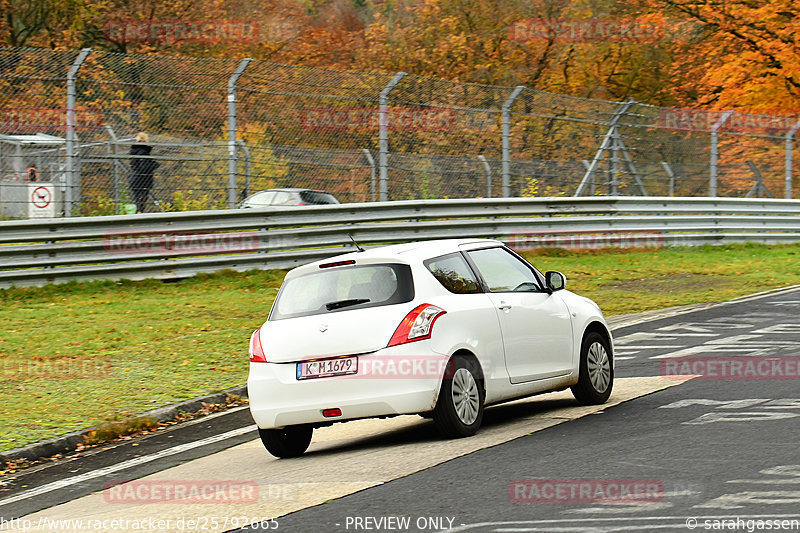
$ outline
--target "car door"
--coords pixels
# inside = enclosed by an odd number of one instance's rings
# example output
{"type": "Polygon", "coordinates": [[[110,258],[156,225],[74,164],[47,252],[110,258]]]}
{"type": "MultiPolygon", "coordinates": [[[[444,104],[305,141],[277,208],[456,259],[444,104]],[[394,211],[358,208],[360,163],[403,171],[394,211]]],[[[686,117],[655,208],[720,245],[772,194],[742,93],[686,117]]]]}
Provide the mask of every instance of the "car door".
{"type": "Polygon", "coordinates": [[[505,364],[512,383],[518,383],[568,374],[572,368],[572,325],[568,308],[558,293],[551,294],[544,290],[539,279],[531,266],[503,246],[465,251],[468,257],[482,277],[500,322],[505,353],[505,364]]]}

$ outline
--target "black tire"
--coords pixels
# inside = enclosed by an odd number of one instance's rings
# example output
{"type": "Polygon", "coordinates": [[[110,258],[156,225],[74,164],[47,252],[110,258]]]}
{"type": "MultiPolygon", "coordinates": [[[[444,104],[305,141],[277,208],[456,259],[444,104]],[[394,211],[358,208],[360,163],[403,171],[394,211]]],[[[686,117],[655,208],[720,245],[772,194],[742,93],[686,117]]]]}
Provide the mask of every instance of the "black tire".
{"type": "Polygon", "coordinates": [[[438,430],[446,438],[460,438],[474,435],[478,430],[482,422],[485,394],[480,371],[477,362],[471,358],[455,357],[448,363],[436,405],[432,414],[434,422],[438,430]]]}
{"type": "Polygon", "coordinates": [[[288,458],[300,456],[306,451],[311,441],[313,431],[313,427],[309,425],[297,425],[293,426],[289,426],[279,429],[263,429],[259,428],[259,433],[263,444],[269,453],[278,458],[288,458]]]}
{"type": "Polygon", "coordinates": [[[577,384],[571,387],[571,391],[578,402],[584,405],[594,405],[606,403],[613,389],[614,373],[612,356],[607,339],[596,332],[591,332],[584,336],[581,349],[580,360],[579,380],[577,384]]]}

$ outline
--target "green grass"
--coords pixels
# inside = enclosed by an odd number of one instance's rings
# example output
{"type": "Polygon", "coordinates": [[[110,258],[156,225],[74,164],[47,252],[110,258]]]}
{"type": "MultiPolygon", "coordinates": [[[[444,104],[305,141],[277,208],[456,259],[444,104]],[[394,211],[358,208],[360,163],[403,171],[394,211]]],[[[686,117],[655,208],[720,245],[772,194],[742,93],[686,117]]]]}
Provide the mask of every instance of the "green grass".
{"type": "Polygon", "coordinates": [[[248,363],[247,347],[250,334],[265,319],[284,272],[251,272],[244,274],[225,272],[168,283],[152,280],[137,282],[97,282],[0,291],[0,321],[4,328],[0,343],[0,388],[4,400],[0,408],[0,451],[74,430],[120,419],[161,406],[245,383],[248,363]]]}
{"type": "MultiPolygon", "coordinates": [[[[0,291],[0,389],[4,401],[0,407],[0,450],[6,450],[74,430],[115,421],[161,406],[245,383],[248,365],[247,350],[249,335],[265,318],[285,272],[276,271],[243,273],[224,272],[168,283],[152,280],[137,282],[97,282],[0,291]]],[[[553,248],[526,254],[542,270],[561,270],[568,277],[570,289],[597,300],[608,316],[686,304],[721,301],[760,291],[800,283],[800,245],[780,246],[739,245],[735,246],[626,251],[570,252],[553,248]]]]}
{"type": "Polygon", "coordinates": [[[542,270],[560,270],[567,276],[569,289],[595,300],[602,308],[606,316],[646,311],[681,305],[724,301],[754,293],[800,283],[800,245],[769,246],[750,244],[723,246],[682,247],[629,251],[617,249],[612,250],[573,252],[555,249],[542,250],[524,255],[542,270]]]}

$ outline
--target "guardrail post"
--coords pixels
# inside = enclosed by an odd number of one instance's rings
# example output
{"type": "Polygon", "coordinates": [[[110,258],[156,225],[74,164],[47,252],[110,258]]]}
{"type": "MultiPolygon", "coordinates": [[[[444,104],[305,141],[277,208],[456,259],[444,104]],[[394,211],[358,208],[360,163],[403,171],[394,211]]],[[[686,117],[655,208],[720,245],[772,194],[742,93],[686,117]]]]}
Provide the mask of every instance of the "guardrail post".
{"type": "Polygon", "coordinates": [[[735,111],[729,110],[724,113],[712,127],[711,136],[711,151],[710,170],[709,193],[710,197],[717,197],[718,166],[718,131],[725,123],[734,112],[735,111]]]}
{"type": "Polygon", "coordinates": [[[480,160],[483,165],[484,169],[486,173],[486,180],[487,198],[492,198],[492,175],[491,168],[486,159],[484,155],[478,155],[478,159],[480,160]]]}
{"type": "Polygon", "coordinates": [[[403,72],[398,72],[381,91],[379,97],[379,197],[380,201],[388,201],[388,110],[389,94],[408,73],[403,72]]]}
{"type": "Polygon", "coordinates": [[[793,159],[793,142],[794,136],[799,129],[800,131],[800,119],[786,134],[785,139],[785,199],[792,199],[792,181],[793,159]]]}
{"type": "Polygon", "coordinates": [[[362,149],[362,153],[364,154],[365,158],[370,166],[370,173],[371,179],[370,183],[371,201],[374,202],[376,201],[376,168],[375,161],[371,153],[368,149],[362,149]]]}
{"type": "MultiPolygon", "coordinates": [[[[622,103],[614,114],[609,122],[609,129],[593,159],[586,171],[573,197],[577,197],[582,195],[586,187],[593,178],[597,168],[605,152],[611,147],[616,154],[617,146],[617,124],[621,118],[630,108],[635,102],[632,98],[622,103]]],[[[616,176],[612,176],[612,191],[613,193],[616,182],[616,176]]],[[[616,168],[611,170],[615,172],[616,168]]]]}
{"type": "Polygon", "coordinates": [[[66,129],[66,162],[65,166],[67,183],[64,207],[64,214],[66,218],[72,216],[73,207],[80,202],[80,185],[79,181],[75,176],[75,164],[74,157],[76,117],[75,119],[76,97],[76,83],[75,78],[77,74],[78,70],[92,50],[89,48],[83,48],[74,61],[67,74],[66,129]]]}
{"type": "Polygon", "coordinates": [[[227,93],[228,105],[228,205],[232,209],[236,207],[237,167],[237,132],[236,83],[252,59],[246,58],[241,60],[237,68],[228,80],[228,89],[227,93]]]}
{"type": "Polygon", "coordinates": [[[525,89],[525,86],[517,86],[505,101],[502,106],[502,195],[506,198],[510,196],[510,118],[511,108],[521,92],[525,89]]]}

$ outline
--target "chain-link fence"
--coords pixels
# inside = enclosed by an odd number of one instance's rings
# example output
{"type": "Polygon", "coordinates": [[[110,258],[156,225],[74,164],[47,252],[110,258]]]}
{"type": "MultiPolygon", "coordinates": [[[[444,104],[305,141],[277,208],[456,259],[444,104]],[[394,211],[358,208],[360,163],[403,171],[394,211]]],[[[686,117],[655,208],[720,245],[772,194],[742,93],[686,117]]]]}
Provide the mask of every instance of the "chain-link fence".
{"type": "Polygon", "coordinates": [[[344,202],[431,198],[600,195],[749,196],[798,196],[791,158],[794,137],[800,123],[796,118],[657,107],[639,103],[593,100],[548,93],[531,88],[488,86],[401,74],[345,72],[256,61],[115,54],[106,52],[0,48],[0,201],[3,216],[31,216],[111,214],[142,211],[230,208],[254,192],[275,188],[297,187],[326,190],[344,202]],[[135,140],[139,132],[148,134],[147,140],[135,140]]]}

